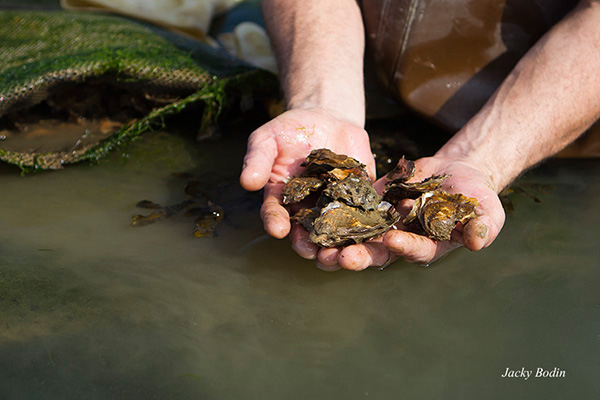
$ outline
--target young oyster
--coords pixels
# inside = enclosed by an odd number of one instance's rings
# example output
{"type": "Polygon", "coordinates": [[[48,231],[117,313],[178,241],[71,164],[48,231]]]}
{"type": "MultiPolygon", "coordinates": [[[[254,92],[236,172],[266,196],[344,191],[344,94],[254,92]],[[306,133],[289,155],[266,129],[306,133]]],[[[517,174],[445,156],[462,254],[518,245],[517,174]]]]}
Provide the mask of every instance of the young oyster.
{"type": "Polygon", "coordinates": [[[403,225],[408,225],[417,221],[428,237],[437,241],[450,240],[451,233],[458,223],[465,223],[476,216],[475,209],[479,204],[476,198],[469,198],[461,194],[450,194],[440,190],[423,193],[415,202],[412,209],[403,221],[403,225]]]}

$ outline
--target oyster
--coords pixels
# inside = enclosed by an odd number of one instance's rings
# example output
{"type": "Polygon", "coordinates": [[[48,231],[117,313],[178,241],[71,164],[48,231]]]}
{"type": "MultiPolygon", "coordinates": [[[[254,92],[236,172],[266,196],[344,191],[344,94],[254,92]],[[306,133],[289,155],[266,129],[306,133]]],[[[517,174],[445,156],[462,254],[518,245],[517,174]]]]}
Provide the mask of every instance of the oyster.
{"type": "Polygon", "coordinates": [[[391,203],[381,202],[377,210],[368,211],[353,207],[339,201],[332,201],[319,211],[313,210],[303,213],[296,220],[304,225],[310,232],[309,238],[312,242],[324,247],[345,246],[350,244],[359,243],[365,240],[376,237],[386,232],[395,223],[401,218],[391,203]]]}
{"type": "Polygon", "coordinates": [[[305,176],[319,176],[319,175],[335,169],[353,170],[357,173],[364,177],[368,176],[364,165],[354,158],[343,155],[337,154],[327,149],[318,149],[311,152],[302,165],[306,168],[303,174],[305,176]]]}
{"type": "Polygon", "coordinates": [[[283,200],[283,204],[292,204],[297,203],[314,191],[320,188],[324,182],[321,178],[315,177],[294,177],[285,185],[282,191],[283,200]]]}
{"type": "Polygon", "coordinates": [[[309,237],[312,242],[324,247],[343,246],[363,241],[380,235],[391,228],[400,218],[394,207],[383,199],[374,189],[363,164],[353,158],[337,154],[325,149],[313,150],[303,164],[305,169],[301,176],[292,178],[282,189],[283,204],[294,204],[304,199],[312,192],[319,192],[320,194],[314,206],[301,208],[291,219],[303,225],[310,234],[309,237]]]}
{"type": "Polygon", "coordinates": [[[476,208],[479,204],[476,198],[469,198],[461,194],[450,194],[441,190],[437,190],[424,193],[416,200],[411,210],[407,216],[403,221],[403,225],[409,225],[418,221],[425,234],[430,238],[437,241],[450,240],[451,233],[458,223],[465,223],[470,219],[476,217],[476,208]]]}
{"type": "Polygon", "coordinates": [[[415,170],[415,166],[414,162],[402,158],[394,169],[388,173],[386,177],[388,181],[385,186],[384,200],[396,204],[401,200],[407,198],[412,199],[416,199],[424,193],[438,189],[442,184],[451,175],[435,175],[419,182],[406,182],[414,176],[415,170]]]}
{"type": "Polygon", "coordinates": [[[339,201],[344,203],[351,207],[359,208],[364,211],[372,211],[377,209],[382,200],[381,196],[377,193],[369,180],[350,174],[342,180],[331,182],[323,191],[322,198],[326,200],[335,201],[339,201]]]}

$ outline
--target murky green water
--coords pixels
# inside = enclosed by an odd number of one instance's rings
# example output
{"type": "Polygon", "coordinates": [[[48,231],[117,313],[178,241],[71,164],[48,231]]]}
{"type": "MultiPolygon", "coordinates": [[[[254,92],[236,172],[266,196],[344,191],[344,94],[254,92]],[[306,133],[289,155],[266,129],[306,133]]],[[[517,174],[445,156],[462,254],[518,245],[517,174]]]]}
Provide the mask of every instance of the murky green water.
{"type": "Polygon", "coordinates": [[[542,196],[542,204],[514,196],[516,211],[510,215],[500,238],[487,250],[474,254],[462,249],[428,268],[397,262],[383,271],[325,273],[293,254],[288,242],[265,237],[258,215],[260,198],[241,190],[236,181],[245,147],[243,139],[198,146],[179,137],[156,133],[130,146],[127,163],[118,154],[94,166],[80,165],[57,172],[19,176],[17,171],[4,167],[0,172],[3,198],[0,219],[0,399],[284,399],[513,398],[596,398],[600,393],[600,305],[599,236],[600,161],[553,161],[527,174],[521,181],[553,184],[555,189],[542,196]],[[168,204],[184,200],[183,181],[172,172],[196,172],[216,201],[224,205],[227,217],[218,228],[218,236],[201,239],[192,236],[192,220],[180,215],[140,229],[129,226],[130,217],[143,211],[134,207],[142,198],[168,204]],[[507,368],[521,369],[558,368],[567,372],[565,378],[500,378],[507,368]]]}

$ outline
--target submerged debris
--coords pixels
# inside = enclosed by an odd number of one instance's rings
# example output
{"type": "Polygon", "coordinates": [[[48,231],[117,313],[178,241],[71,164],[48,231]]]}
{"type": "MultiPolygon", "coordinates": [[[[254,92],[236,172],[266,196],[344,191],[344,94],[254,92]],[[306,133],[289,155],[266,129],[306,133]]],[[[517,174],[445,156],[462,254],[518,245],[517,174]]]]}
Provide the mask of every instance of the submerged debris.
{"type": "Polygon", "coordinates": [[[199,181],[191,180],[186,183],[184,190],[188,197],[186,200],[169,206],[163,206],[148,200],[143,200],[137,203],[135,207],[152,210],[156,210],[147,215],[133,215],[131,221],[131,225],[138,227],[145,226],[175,215],[184,210],[185,217],[194,217],[194,224],[193,235],[197,237],[216,236],[216,228],[219,222],[223,219],[224,215],[223,208],[211,201],[209,197],[201,188],[202,184],[199,181]]]}
{"type": "Polygon", "coordinates": [[[216,236],[216,226],[224,218],[224,213],[223,208],[209,201],[207,207],[195,207],[188,210],[184,215],[187,217],[194,217],[194,226],[193,235],[196,237],[216,236]]]}
{"type": "Polygon", "coordinates": [[[533,190],[539,194],[544,194],[553,189],[552,185],[533,183],[520,183],[518,184],[514,184],[504,189],[498,194],[505,211],[508,212],[512,212],[515,210],[513,202],[509,196],[513,194],[532,200],[536,203],[540,203],[542,202],[541,198],[525,189],[533,190]]]}

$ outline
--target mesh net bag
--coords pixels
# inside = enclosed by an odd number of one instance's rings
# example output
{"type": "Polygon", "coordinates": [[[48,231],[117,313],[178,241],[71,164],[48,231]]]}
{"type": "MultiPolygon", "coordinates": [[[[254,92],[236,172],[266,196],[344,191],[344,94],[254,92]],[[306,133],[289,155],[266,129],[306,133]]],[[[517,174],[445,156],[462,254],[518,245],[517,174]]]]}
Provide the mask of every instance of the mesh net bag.
{"type": "Polygon", "coordinates": [[[180,112],[192,106],[202,106],[202,125],[207,126],[214,123],[222,107],[249,97],[276,96],[276,79],[271,73],[253,68],[209,46],[145,24],[121,17],[54,10],[28,10],[23,7],[3,9],[0,1],[0,150],[0,159],[25,169],[59,169],[65,165],[83,160],[98,159],[116,146],[127,142],[148,130],[162,125],[166,117],[180,112]],[[66,119],[77,122],[86,129],[61,143],[61,125],[46,132],[55,146],[36,145],[33,149],[28,142],[27,119],[66,119]],[[94,121],[95,131],[86,125],[94,121]]]}

